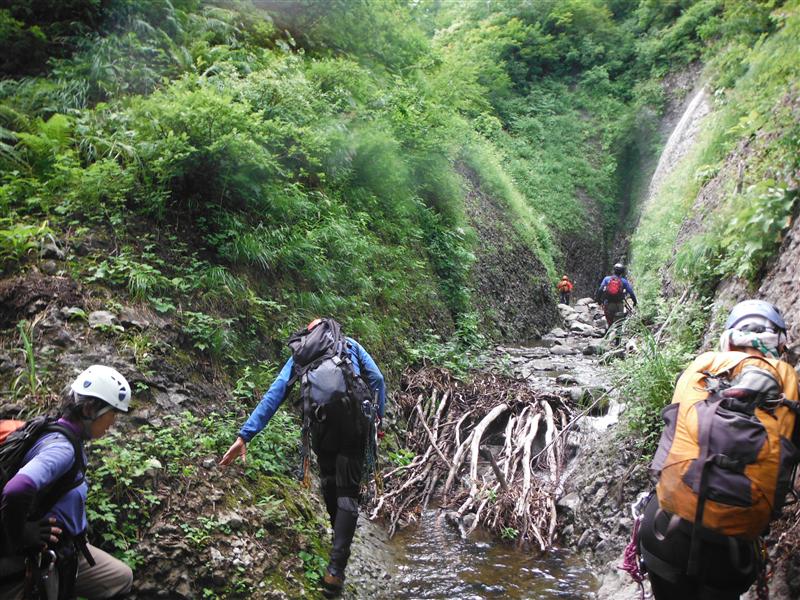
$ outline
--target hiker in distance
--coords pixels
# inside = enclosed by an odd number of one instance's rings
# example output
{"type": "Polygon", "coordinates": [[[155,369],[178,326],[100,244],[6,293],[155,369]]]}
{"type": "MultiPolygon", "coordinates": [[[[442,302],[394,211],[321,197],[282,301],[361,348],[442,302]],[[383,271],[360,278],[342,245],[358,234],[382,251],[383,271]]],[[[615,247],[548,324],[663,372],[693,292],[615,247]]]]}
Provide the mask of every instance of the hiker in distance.
{"type": "Polygon", "coordinates": [[[2,539],[0,543],[0,599],[19,600],[24,598],[71,599],[79,596],[92,600],[124,597],[131,588],[133,577],[131,569],[121,561],[86,542],[87,517],[85,508],[88,488],[85,478],[86,460],[84,445],[86,441],[102,437],[114,423],[118,412],[128,412],[131,395],[130,385],[120,373],[108,366],[93,365],[81,373],[64,394],[61,419],[56,420],[39,417],[29,422],[18,434],[12,433],[2,446],[4,459],[11,457],[9,450],[16,448],[23,454],[22,465],[3,487],[0,499],[0,519],[2,523],[2,539]],[[21,441],[27,431],[30,441],[21,441]]]}
{"type": "Polygon", "coordinates": [[[595,300],[602,305],[607,323],[608,328],[616,321],[624,317],[627,298],[630,298],[634,307],[637,306],[638,302],[632,287],[628,280],[625,278],[626,272],[625,266],[621,263],[616,263],[613,268],[613,274],[605,277],[601,282],[595,295],[595,300]]]}
{"type": "Polygon", "coordinates": [[[361,480],[368,433],[373,420],[377,418],[379,428],[384,413],[385,397],[384,377],[372,358],[362,346],[342,333],[340,325],[333,318],[314,319],[306,328],[292,334],[287,343],[293,353],[241,429],[237,438],[220,461],[220,465],[227,466],[240,456],[245,461],[247,443],[265,427],[287,395],[295,381],[301,381],[300,392],[303,408],[304,465],[307,471],[308,458],[306,441],[310,430],[311,445],[318,458],[322,494],[333,530],[333,543],[329,562],[322,582],[323,592],[329,598],[341,595],[351,545],[357,522],[361,480]],[[377,407],[373,407],[373,399],[377,395],[377,407]]]}
{"type": "Polygon", "coordinates": [[[747,300],[736,305],[729,314],[720,342],[720,351],[700,354],[681,376],[676,385],[672,402],[662,413],[666,424],[651,468],[659,475],[656,491],[645,508],[640,530],[640,549],[656,600],[695,599],[735,600],[758,580],[759,598],[766,597],[766,551],[762,539],[772,518],[779,515],[787,494],[791,490],[793,469],[798,459],[796,417],[798,409],[798,375],[792,367],[780,359],[787,345],[786,325],[776,306],[761,300],[747,300]]]}
{"type": "Polygon", "coordinates": [[[570,305],[570,297],[573,290],[573,283],[569,279],[567,275],[564,275],[557,285],[557,289],[560,295],[560,304],[570,305]]]}

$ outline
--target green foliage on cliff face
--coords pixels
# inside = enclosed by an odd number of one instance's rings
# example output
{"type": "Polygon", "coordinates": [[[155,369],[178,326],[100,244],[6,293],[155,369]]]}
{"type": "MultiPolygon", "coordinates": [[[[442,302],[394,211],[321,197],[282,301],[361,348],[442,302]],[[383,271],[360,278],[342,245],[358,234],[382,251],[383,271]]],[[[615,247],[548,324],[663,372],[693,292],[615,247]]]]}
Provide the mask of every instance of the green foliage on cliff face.
{"type": "Polygon", "coordinates": [[[661,268],[673,262],[673,248],[682,222],[692,214],[695,198],[708,187],[707,195],[715,198],[713,213],[694,216],[703,220],[702,232],[678,247],[671,272],[678,280],[696,289],[710,289],[722,278],[735,275],[756,283],[777,248],[797,206],[796,180],[800,135],[796,88],[800,73],[800,7],[797,2],[763,4],[746,2],[731,2],[704,28],[709,36],[713,32],[714,51],[710,51],[707,71],[713,96],[713,112],[707,119],[702,136],[690,154],[685,157],[643,218],[632,244],[635,271],[644,275],[640,283],[643,297],[653,301],[660,293],[661,268]]]}
{"type": "MultiPolygon", "coordinates": [[[[317,315],[335,315],[392,372],[409,360],[435,359],[465,369],[464,348],[478,353],[487,341],[476,317],[482,299],[471,286],[478,239],[465,208],[465,169],[508,211],[513,236],[531,248],[553,280],[565,263],[564,242],[579,236],[610,241],[618,229],[634,155],[653,140],[644,123],[664,105],[659,77],[696,59],[706,59],[722,110],[704,146],[684,166],[657,214],[646,215],[635,243],[634,273],[645,284],[644,299],[655,299],[660,269],[695,194],[737,142],[767,131],[763,157],[711,237],[695,248],[707,261],[678,258],[688,277],[701,265],[716,276],[732,271],[751,275],[763,267],[795,205],[787,174],[796,169],[798,131],[781,126],[797,107],[781,102],[788,83],[797,80],[797,2],[605,0],[555,0],[440,3],[435,0],[271,0],[254,5],[244,0],[110,0],[103,2],[12,0],[0,9],[0,264],[4,274],[24,271],[43,239],[52,236],[69,245],[69,273],[103,294],[145,303],[180,327],[182,348],[172,349],[175,362],[207,356],[242,400],[261,394],[284,357],[287,334],[317,315]]],[[[142,443],[109,455],[92,506],[118,550],[127,553],[155,500],[137,487],[127,494],[116,473],[167,445],[150,431],[142,443]],[[124,521],[126,503],[139,504],[134,520],[124,521]]],[[[277,452],[271,471],[286,473],[288,445],[297,436],[281,416],[274,426],[288,438],[261,452],[277,452]]],[[[114,340],[129,347],[144,371],[154,339],[124,335],[114,340]]],[[[213,443],[216,454],[234,433],[230,424],[213,443]]],[[[653,365],[640,365],[643,381],[653,365]]],[[[657,364],[660,382],[669,369],[657,364]]],[[[192,525],[192,536],[208,532],[192,525]]],[[[181,445],[192,436],[181,430],[181,445]]]]}
{"type": "Polygon", "coordinates": [[[470,274],[476,240],[465,214],[459,160],[471,166],[484,186],[505,201],[519,235],[537,254],[552,279],[560,268],[560,238],[587,230],[586,198],[600,202],[599,231],[613,232],[621,180],[617,165],[631,134],[631,84],[637,71],[632,6],[615,3],[615,13],[601,0],[547,1],[535,9],[513,2],[484,7],[470,4],[444,7],[391,1],[260,3],[267,13],[244,3],[136,3],[118,0],[91,11],[25,10],[20,2],[8,8],[8,25],[20,35],[37,26],[45,38],[46,64],[11,62],[0,88],[2,134],[0,200],[14,222],[48,222],[76,229],[77,236],[112,236],[118,249],[112,256],[94,256],[94,281],[127,286],[133,298],[150,301],[161,313],[176,309],[206,314],[208,300],[216,296],[218,317],[239,341],[223,353],[241,366],[253,352],[275,357],[280,337],[317,314],[335,314],[384,360],[398,358],[383,352],[432,328],[442,333],[461,330],[475,310],[470,274]],[[212,281],[224,268],[232,302],[225,305],[212,281]],[[249,319],[260,301],[283,307],[281,314],[249,319]],[[162,266],[141,257],[149,244],[160,247],[162,266]],[[431,38],[424,31],[432,20],[444,27],[431,38]],[[192,252],[167,241],[190,238],[192,252]],[[157,226],[145,241],[139,232],[148,222],[157,226]]]}

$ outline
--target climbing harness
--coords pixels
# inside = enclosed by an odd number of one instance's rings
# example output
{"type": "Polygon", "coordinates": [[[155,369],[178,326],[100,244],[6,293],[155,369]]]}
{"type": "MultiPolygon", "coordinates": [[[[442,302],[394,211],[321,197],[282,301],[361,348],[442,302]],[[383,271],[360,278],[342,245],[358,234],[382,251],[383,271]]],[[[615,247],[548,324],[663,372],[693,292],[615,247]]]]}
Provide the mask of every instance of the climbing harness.
{"type": "Polygon", "coordinates": [[[623,557],[623,563],[619,568],[627,572],[633,580],[639,586],[641,600],[645,600],[645,595],[644,582],[646,578],[646,568],[640,551],[639,536],[639,532],[644,510],[652,495],[652,492],[643,492],[638,496],[636,501],[631,504],[631,510],[634,520],[630,542],[626,546],[623,557]]]}
{"type": "Polygon", "coordinates": [[[765,542],[762,538],[758,543],[758,548],[757,553],[759,560],[760,566],[756,582],[756,596],[757,600],[769,600],[769,591],[768,584],[774,572],[773,565],[768,553],[765,542]]]}

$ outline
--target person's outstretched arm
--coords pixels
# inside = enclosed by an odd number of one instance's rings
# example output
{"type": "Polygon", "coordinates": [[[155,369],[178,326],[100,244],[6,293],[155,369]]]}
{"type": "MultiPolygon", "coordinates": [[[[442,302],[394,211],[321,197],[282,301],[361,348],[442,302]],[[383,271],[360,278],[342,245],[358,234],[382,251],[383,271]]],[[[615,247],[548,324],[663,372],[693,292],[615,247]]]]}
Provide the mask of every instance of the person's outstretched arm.
{"type": "Polygon", "coordinates": [[[220,461],[220,466],[226,466],[234,462],[236,458],[241,457],[243,463],[246,462],[246,444],[266,426],[286,397],[293,369],[293,359],[290,357],[281,370],[279,374],[240,430],[237,438],[220,461]]]}
{"type": "Polygon", "coordinates": [[[385,381],[382,373],[375,362],[366,350],[359,344],[353,340],[353,345],[357,355],[360,367],[362,377],[366,380],[373,394],[378,393],[378,414],[382,420],[385,410],[385,381]]]}

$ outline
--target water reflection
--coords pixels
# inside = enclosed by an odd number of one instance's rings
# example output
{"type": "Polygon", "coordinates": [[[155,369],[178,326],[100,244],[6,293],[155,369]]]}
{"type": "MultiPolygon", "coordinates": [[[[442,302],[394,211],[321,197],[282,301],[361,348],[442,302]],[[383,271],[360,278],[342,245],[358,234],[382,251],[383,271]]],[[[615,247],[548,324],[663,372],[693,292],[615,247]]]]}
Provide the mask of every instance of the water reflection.
{"type": "Polygon", "coordinates": [[[556,598],[591,599],[597,584],[586,562],[565,552],[556,552],[542,556],[518,550],[511,545],[493,543],[475,534],[465,541],[456,529],[444,522],[441,511],[430,510],[423,515],[420,523],[398,533],[389,543],[394,556],[395,568],[388,586],[392,590],[386,597],[402,599],[438,599],[481,600],[498,598],[547,600],[556,598]]]}

